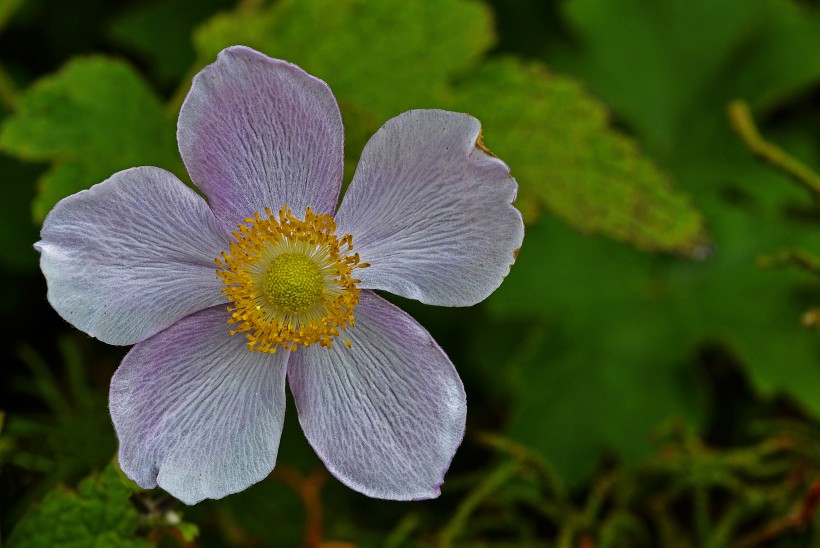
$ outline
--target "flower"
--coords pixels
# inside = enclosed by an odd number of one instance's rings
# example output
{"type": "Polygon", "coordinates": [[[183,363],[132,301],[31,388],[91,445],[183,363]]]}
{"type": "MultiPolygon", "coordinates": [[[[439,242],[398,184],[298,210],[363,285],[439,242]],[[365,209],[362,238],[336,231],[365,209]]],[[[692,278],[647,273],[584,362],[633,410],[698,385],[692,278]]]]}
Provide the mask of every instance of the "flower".
{"type": "Polygon", "coordinates": [[[336,210],[343,174],[343,127],[337,103],[327,85],[296,66],[238,45],[227,49],[195,77],[178,119],[178,143],[186,169],[208,202],[168,172],[154,167],[134,167],[59,202],[46,218],[37,247],[48,286],[48,301],[65,320],[92,336],[113,345],[133,345],[111,380],[110,411],[119,441],[119,462],[123,471],[145,489],[160,486],[188,504],[237,492],[265,478],[274,467],[283,423],[287,379],[305,435],[330,472],[349,487],[373,497],[402,500],[434,498],[464,433],[467,397],[451,361],[422,326],[373,291],[382,290],[438,306],[470,306],[484,299],[501,284],[523,239],[521,214],[511,205],[518,188],[506,165],[483,148],[479,122],[468,115],[438,110],[411,110],[388,121],[369,141],[344,199],[336,210]]]}

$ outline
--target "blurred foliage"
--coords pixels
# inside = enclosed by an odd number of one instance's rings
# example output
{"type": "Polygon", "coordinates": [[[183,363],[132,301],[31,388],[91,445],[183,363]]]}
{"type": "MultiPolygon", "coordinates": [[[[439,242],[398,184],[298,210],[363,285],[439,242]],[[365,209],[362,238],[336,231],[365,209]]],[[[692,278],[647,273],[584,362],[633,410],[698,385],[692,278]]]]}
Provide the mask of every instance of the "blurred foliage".
{"type": "Polygon", "coordinates": [[[232,3],[228,0],[156,0],[152,2],[137,3],[131,6],[115,17],[111,24],[109,34],[112,40],[145,61],[154,80],[160,87],[175,86],[183,75],[189,72],[195,58],[195,54],[190,35],[200,22],[216,11],[230,8],[232,3]]]}
{"type": "Polygon", "coordinates": [[[123,62],[103,57],[89,57],[73,61],[56,75],[40,80],[22,97],[14,115],[4,123],[0,137],[0,147],[9,153],[26,160],[54,160],[54,165],[40,178],[38,194],[33,207],[35,219],[41,220],[58,200],[90,186],[89,181],[100,182],[115,172],[136,165],[155,165],[178,172],[182,172],[175,144],[175,128],[172,119],[166,115],[158,98],[130,66],[123,62]]]}
{"type": "Polygon", "coordinates": [[[820,544],[816,506],[820,498],[820,214],[820,5],[811,0],[557,0],[545,1],[190,0],[56,3],[45,0],[0,0],[0,165],[5,189],[0,204],[0,304],[6,341],[1,383],[0,532],[10,546],[61,545],[334,545],[685,546],[811,546],[820,544]],[[482,120],[484,144],[508,163],[520,186],[518,202],[529,227],[518,261],[502,288],[476,310],[442,310],[401,302],[448,351],[464,379],[470,402],[467,434],[438,500],[407,504],[367,499],[333,481],[311,450],[289,408],[277,469],[268,479],[239,494],[184,509],[161,491],[140,491],[109,464],[116,445],[106,409],[107,384],[123,349],[109,349],[76,333],[48,308],[32,245],[42,218],[58,200],[135,165],[158,165],[186,178],[174,137],[176,115],[194,74],[232,44],[243,44],[296,63],[329,83],[340,103],[346,128],[346,173],[349,180],[366,140],[389,117],[413,107],[467,111],[482,120]]]}
{"type": "Polygon", "coordinates": [[[61,487],[47,494],[39,505],[33,508],[19,523],[9,540],[9,547],[74,546],[111,546],[144,547],[150,545],[146,540],[134,537],[137,527],[139,515],[129,501],[129,496],[133,490],[132,483],[122,477],[114,465],[110,465],[100,475],[93,475],[80,483],[76,493],[61,487]]]}

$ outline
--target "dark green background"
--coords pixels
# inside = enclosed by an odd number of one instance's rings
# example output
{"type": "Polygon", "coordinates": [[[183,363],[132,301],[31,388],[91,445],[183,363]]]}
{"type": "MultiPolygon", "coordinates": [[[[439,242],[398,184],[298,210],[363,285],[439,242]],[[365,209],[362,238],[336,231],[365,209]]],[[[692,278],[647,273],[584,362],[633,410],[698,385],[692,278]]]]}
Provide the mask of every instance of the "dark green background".
{"type": "Polygon", "coordinates": [[[337,1],[172,0],[94,1],[0,0],[0,308],[2,312],[0,531],[10,546],[73,545],[296,545],[335,541],[364,545],[722,546],[726,545],[809,546],[820,542],[814,507],[820,488],[820,332],[800,319],[820,303],[819,267],[787,258],[790,249],[820,254],[818,196],[804,184],[755,159],[729,125],[726,109],[732,100],[746,100],[765,137],[813,169],[820,169],[820,2],[787,0],[337,1]],[[346,127],[346,169],[348,180],[366,140],[385,120],[409,108],[442,108],[467,112],[482,120],[486,145],[508,163],[520,186],[518,203],[528,227],[519,259],[501,289],[474,309],[441,309],[395,299],[433,333],[461,373],[468,395],[467,435],[436,501],[400,503],[367,499],[329,477],[303,438],[290,405],[276,473],[241,494],[187,508],[160,492],[140,492],[109,465],[117,447],[106,406],[108,380],[127,349],[105,346],[70,327],[49,306],[33,246],[41,220],[56,201],[133,165],[159,165],[187,180],[174,141],[176,114],[193,75],[225,46],[241,43],[293,62],[328,82],[338,97],[346,127]]]}

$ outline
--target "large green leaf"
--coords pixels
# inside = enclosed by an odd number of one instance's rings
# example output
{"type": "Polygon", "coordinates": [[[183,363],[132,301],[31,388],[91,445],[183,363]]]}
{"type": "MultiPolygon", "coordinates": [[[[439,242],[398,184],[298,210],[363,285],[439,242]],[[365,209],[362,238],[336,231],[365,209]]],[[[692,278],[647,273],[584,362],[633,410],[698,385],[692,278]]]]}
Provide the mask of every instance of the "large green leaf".
{"type": "MultiPolygon", "coordinates": [[[[656,298],[669,290],[662,284],[656,285],[651,274],[658,260],[606,239],[585,237],[548,218],[528,230],[527,241],[508,280],[489,301],[491,308],[505,318],[533,317],[535,331],[499,344],[515,357],[522,346],[535,345],[525,357],[493,366],[509,377],[511,413],[510,434],[546,454],[564,478],[575,484],[593,471],[603,451],[614,453],[632,462],[650,453],[649,431],[672,416],[697,424],[700,395],[692,368],[685,365],[691,337],[681,330],[677,316],[666,312],[656,298]]],[[[476,344],[488,341],[498,344],[490,334],[478,332],[476,344]]]]}
{"type": "Polygon", "coordinates": [[[669,178],[644,156],[634,142],[610,128],[604,106],[589,96],[580,84],[571,78],[550,74],[538,63],[524,64],[511,59],[491,60],[459,82],[452,104],[455,109],[470,112],[482,120],[486,134],[486,144],[509,163],[520,183],[525,206],[544,206],[582,231],[589,233],[603,233],[618,240],[631,242],[642,249],[672,251],[692,256],[702,254],[707,244],[701,216],[686,197],[674,189],[669,178]]]}
{"type": "Polygon", "coordinates": [[[435,2],[409,2],[401,1],[367,2],[362,0],[284,0],[261,12],[247,11],[217,17],[195,34],[195,42],[203,62],[210,62],[223,47],[235,44],[244,44],[295,63],[309,72],[324,78],[338,96],[366,106],[384,120],[407,109],[436,106],[446,94],[448,79],[473,66],[493,42],[492,22],[488,9],[480,3],[461,0],[442,0],[435,2]]]}
{"type": "Polygon", "coordinates": [[[756,108],[769,108],[779,105],[813,85],[820,83],[820,55],[811,54],[820,50],[820,10],[817,6],[811,7],[787,0],[770,0],[761,17],[761,21],[739,55],[745,62],[730,62],[720,82],[721,87],[725,86],[732,96],[748,98],[756,108]]]}
{"type": "Polygon", "coordinates": [[[816,60],[799,61],[806,51],[817,51],[816,13],[804,12],[785,1],[684,2],[668,0],[650,3],[639,0],[575,0],[563,4],[577,39],[574,51],[547,50],[547,57],[567,72],[582,77],[596,94],[614,105],[616,114],[664,164],[702,210],[713,241],[712,252],[700,262],[645,258],[602,240],[580,238],[549,222],[530,229],[520,258],[507,282],[489,302],[506,318],[528,313],[549,327],[538,350],[516,365],[516,403],[510,432],[548,454],[568,477],[578,479],[591,471],[601,450],[611,450],[627,458],[644,454],[649,427],[675,414],[698,424],[695,357],[703,344],[720,344],[745,366],[756,388],[764,395],[788,394],[814,414],[820,413],[820,344],[815,333],[799,327],[799,314],[818,300],[818,283],[799,273],[763,271],[756,266],[758,257],[785,247],[820,249],[817,227],[792,212],[809,206],[803,194],[780,176],[755,163],[728,129],[724,111],[727,100],[739,94],[767,107],[819,79],[816,60]]]}
{"type": "Polygon", "coordinates": [[[547,326],[538,350],[514,364],[512,434],[547,454],[566,477],[577,481],[593,470],[601,451],[609,450],[630,460],[647,454],[650,428],[673,416],[698,426],[701,397],[695,360],[700,346],[719,344],[745,365],[752,381],[762,395],[788,394],[808,410],[820,415],[820,343],[815,332],[800,327],[800,312],[820,299],[820,284],[802,273],[760,270],[756,259],[774,250],[795,245],[820,250],[820,234],[790,216],[784,204],[800,204],[801,191],[748,159],[739,147],[728,146],[680,171],[683,181],[706,178],[715,185],[714,193],[701,195],[705,212],[713,217],[714,253],[698,262],[644,256],[607,240],[580,236],[551,221],[530,228],[525,245],[507,281],[488,302],[503,319],[530,316],[547,326]]]}
{"type": "Polygon", "coordinates": [[[23,517],[14,530],[8,542],[9,548],[42,547],[120,546],[125,547],[146,547],[150,545],[147,541],[135,536],[139,515],[128,499],[137,487],[123,476],[112,463],[99,474],[93,474],[80,483],[76,492],[60,486],[48,493],[41,503],[32,509],[23,517]]]}
{"type": "Polygon", "coordinates": [[[767,105],[820,80],[820,59],[806,53],[820,50],[820,12],[797,8],[792,0],[723,0],[718,2],[675,0],[572,0],[562,4],[578,46],[566,52],[553,48],[546,51],[546,58],[561,68],[579,76],[626,120],[652,152],[665,158],[680,155],[682,146],[698,140],[718,122],[722,122],[722,110],[727,101],[738,96],[767,105]]]}
{"type": "Polygon", "coordinates": [[[389,117],[409,108],[446,108],[473,113],[485,123],[487,144],[509,163],[522,188],[521,206],[529,220],[536,219],[546,206],[583,232],[599,232],[646,249],[697,255],[705,241],[700,215],[633,143],[609,127],[604,106],[585,94],[580,84],[566,78],[548,75],[542,66],[505,60],[479,62],[492,44],[491,19],[481,4],[459,0],[440,2],[407,2],[395,0],[366,5],[359,0],[311,0],[302,2],[284,1],[264,10],[250,10],[220,15],[197,31],[196,42],[202,64],[211,60],[222,47],[235,43],[248,44],[276,57],[286,58],[327,81],[340,100],[346,122],[354,138],[347,141],[348,166],[353,166],[366,136],[389,117]]]}
{"type": "Polygon", "coordinates": [[[104,57],[88,57],[72,61],[63,70],[36,83],[20,97],[18,110],[7,119],[0,130],[0,148],[23,159],[52,162],[52,166],[40,179],[40,191],[34,203],[34,217],[41,220],[51,207],[62,198],[104,180],[117,171],[139,165],[154,165],[182,172],[175,142],[174,121],[166,115],[158,98],[129,65],[121,61],[104,57]]]}
{"type": "Polygon", "coordinates": [[[702,272],[681,268],[669,273],[686,291],[680,312],[688,311],[689,329],[723,342],[747,368],[748,373],[758,390],[767,395],[787,393],[813,414],[820,416],[820,340],[815,332],[801,327],[798,319],[806,309],[820,302],[820,282],[801,272],[761,270],[757,265],[759,257],[790,248],[802,248],[815,251],[820,250],[820,234],[813,218],[799,215],[798,210],[814,215],[806,194],[783,176],[769,170],[755,161],[739,145],[731,146],[712,146],[712,153],[700,155],[697,160],[675,167],[682,183],[694,188],[698,185],[711,185],[714,191],[700,190],[699,195],[704,212],[712,222],[715,245],[714,257],[707,261],[702,272]]]}

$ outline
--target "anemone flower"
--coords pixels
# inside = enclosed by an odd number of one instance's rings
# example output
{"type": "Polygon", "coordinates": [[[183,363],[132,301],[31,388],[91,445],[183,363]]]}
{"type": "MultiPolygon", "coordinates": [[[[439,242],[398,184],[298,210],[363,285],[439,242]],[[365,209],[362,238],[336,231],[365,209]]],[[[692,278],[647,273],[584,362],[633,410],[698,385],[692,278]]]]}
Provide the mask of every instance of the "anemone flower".
{"type": "Polygon", "coordinates": [[[483,300],[499,286],[523,241],[521,214],[511,205],[518,188],[506,165],[483,147],[479,122],[468,115],[438,110],[411,110],[388,121],[369,141],[344,199],[336,210],[343,176],[343,125],[337,104],[327,84],[291,64],[240,46],[228,48],[195,77],[178,119],[178,147],[191,179],[205,199],[170,173],[155,167],[134,167],[59,202],[47,216],[37,245],[51,305],[68,323],[110,345],[133,345],[112,378],[109,408],[119,441],[118,460],[123,471],[145,489],[159,486],[188,504],[241,491],[266,477],[274,469],[283,423],[288,379],[304,434],[330,472],[349,487],[372,497],[401,500],[435,498],[465,429],[466,396],[452,362],[422,326],[373,291],[380,290],[439,306],[470,306],[483,300]]]}

